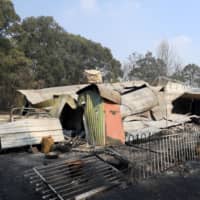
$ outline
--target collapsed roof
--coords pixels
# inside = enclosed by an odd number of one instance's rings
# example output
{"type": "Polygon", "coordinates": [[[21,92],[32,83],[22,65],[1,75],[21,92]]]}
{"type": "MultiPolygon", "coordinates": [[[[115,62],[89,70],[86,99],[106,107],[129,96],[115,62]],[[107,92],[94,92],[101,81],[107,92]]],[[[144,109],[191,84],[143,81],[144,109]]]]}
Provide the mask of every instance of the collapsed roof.
{"type": "Polygon", "coordinates": [[[68,86],[63,86],[47,88],[40,89],[22,90],[18,90],[18,92],[25,96],[28,101],[33,105],[36,105],[40,103],[54,98],[54,96],[65,95],[70,95],[72,98],[77,99],[77,96],[76,91],[80,89],[85,87],[87,85],[70,85],[68,86]]]}
{"type": "MultiPolygon", "coordinates": [[[[74,85],[41,89],[37,90],[19,90],[20,93],[24,95],[28,102],[32,104],[33,108],[39,106],[44,107],[48,105],[54,105],[56,101],[50,101],[57,96],[67,96],[61,105],[58,100],[56,106],[58,109],[53,113],[60,113],[65,103],[67,103],[74,109],[76,108],[78,95],[83,91],[92,87],[97,89],[101,97],[113,102],[121,105],[121,112],[125,131],[132,134],[146,131],[158,132],[162,129],[185,122],[190,120],[190,117],[175,112],[176,100],[180,98],[186,98],[192,101],[195,99],[200,100],[200,91],[191,89],[180,82],[163,77],[159,77],[154,83],[154,86],[150,86],[147,82],[141,81],[121,82],[115,83],[108,83],[85,85],[74,85]]],[[[59,117],[59,114],[53,116],[59,117]]],[[[188,109],[186,113],[190,112],[188,109]]]]}
{"type": "MultiPolygon", "coordinates": [[[[53,98],[54,96],[65,95],[69,95],[73,97],[75,100],[78,97],[76,93],[80,90],[89,85],[87,84],[78,84],[80,85],[75,85],[61,86],[48,88],[38,89],[34,89],[18,90],[18,92],[25,96],[28,101],[33,105],[46,101],[53,98]]],[[[142,85],[147,85],[149,84],[143,81],[132,81],[130,82],[125,82],[111,83],[107,83],[97,84],[101,87],[105,87],[104,86],[113,90],[115,90],[119,92],[120,93],[124,93],[125,91],[131,87],[139,87],[142,85]]]]}

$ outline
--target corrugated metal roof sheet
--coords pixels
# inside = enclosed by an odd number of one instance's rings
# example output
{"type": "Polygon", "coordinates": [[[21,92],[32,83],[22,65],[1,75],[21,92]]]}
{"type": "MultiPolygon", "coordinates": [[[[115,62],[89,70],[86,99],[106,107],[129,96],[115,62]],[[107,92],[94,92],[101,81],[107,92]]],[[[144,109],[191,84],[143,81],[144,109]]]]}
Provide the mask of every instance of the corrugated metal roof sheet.
{"type": "Polygon", "coordinates": [[[40,118],[36,119],[24,119],[12,122],[5,123],[0,125],[0,140],[1,148],[4,149],[17,147],[36,144],[40,144],[43,137],[48,136],[52,136],[54,142],[60,142],[64,141],[64,136],[63,134],[61,125],[58,119],[52,118],[40,118]]]}
{"type": "Polygon", "coordinates": [[[170,128],[168,127],[176,126],[182,124],[191,120],[191,116],[187,116],[179,114],[173,114],[167,119],[169,120],[164,119],[157,121],[148,120],[132,121],[124,121],[123,123],[125,131],[128,135],[137,136],[142,139],[142,135],[144,136],[146,135],[147,137],[150,132],[151,134],[152,135],[158,133],[163,129],[170,128]]]}
{"type": "MultiPolygon", "coordinates": [[[[77,99],[77,94],[75,93],[87,86],[89,85],[87,84],[81,84],[77,85],[72,85],[55,87],[40,89],[20,90],[17,91],[22,94],[23,94],[30,103],[34,105],[48,100],[52,99],[54,95],[70,95],[72,98],[77,99]]],[[[109,83],[98,84],[99,89],[100,87],[104,87],[120,92],[118,93],[123,93],[133,87],[140,87],[143,85],[148,85],[146,82],[142,81],[133,81],[129,82],[125,82],[109,83]]]]}
{"type": "Polygon", "coordinates": [[[115,103],[120,104],[121,104],[121,98],[120,93],[115,90],[111,89],[111,87],[106,86],[103,84],[92,84],[85,87],[77,92],[77,94],[80,94],[86,91],[90,90],[94,90],[98,91],[99,95],[103,98],[115,103]]]}
{"type": "Polygon", "coordinates": [[[100,86],[102,85],[103,86],[110,89],[117,91],[121,94],[125,93],[131,90],[133,90],[133,88],[137,88],[145,86],[149,86],[150,85],[146,82],[141,80],[139,81],[135,81],[121,82],[113,83],[109,83],[97,84],[100,86]]]}
{"type": "Polygon", "coordinates": [[[122,99],[121,108],[122,117],[125,117],[136,114],[151,110],[151,108],[156,107],[154,106],[158,105],[158,98],[155,92],[148,87],[145,87],[138,90],[131,92],[128,93],[121,96],[122,99]]]}
{"type": "Polygon", "coordinates": [[[34,105],[35,104],[41,103],[41,102],[49,100],[53,98],[53,96],[58,95],[69,95],[73,97],[75,99],[77,99],[77,95],[76,92],[82,88],[83,88],[87,85],[71,85],[67,86],[55,87],[40,89],[22,90],[18,90],[18,92],[19,92],[25,96],[30,103],[34,105]]]}

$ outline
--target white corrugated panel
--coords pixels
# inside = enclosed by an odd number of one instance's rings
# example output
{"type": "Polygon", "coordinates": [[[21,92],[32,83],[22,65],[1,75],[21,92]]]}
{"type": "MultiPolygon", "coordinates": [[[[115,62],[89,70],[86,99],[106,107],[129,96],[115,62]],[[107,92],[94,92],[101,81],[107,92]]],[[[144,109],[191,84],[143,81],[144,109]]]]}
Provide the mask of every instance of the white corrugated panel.
{"type": "Polygon", "coordinates": [[[136,114],[151,110],[151,108],[156,107],[154,106],[158,105],[158,99],[156,93],[149,88],[147,87],[143,88],[130,92],[121,96],[122,105],[121,106],[121,111],[122,117],[125,117],[136,114]]]}
{"type": "Polygon", "coordinates": [[[64,141],[64,138],[62,128],[59,120],[54,118],[41,118],[37,119],[25,119],[17,121],[7,123],[3,124],[0,125],[0,129],[1,149],[4,149],[17,147],[36,144],[40,144],[43,137],[47,136],[51,136],[54,140],[54,142],[60,142],[64,141]]]}
{"type": "Polygon", "coordinates": [[[30,103],[34,105],[35,104],[41,103],[41,102],[52,99],[54,95],[70,95],[72,98],[77,99],[77,95],[76,92],[86,86],[87,85],[70,85],[68,86],[64,86],[48,88],[41,89],[23,90],[18,90],[18,92],[19,92],[25,96],[30,103]]]}

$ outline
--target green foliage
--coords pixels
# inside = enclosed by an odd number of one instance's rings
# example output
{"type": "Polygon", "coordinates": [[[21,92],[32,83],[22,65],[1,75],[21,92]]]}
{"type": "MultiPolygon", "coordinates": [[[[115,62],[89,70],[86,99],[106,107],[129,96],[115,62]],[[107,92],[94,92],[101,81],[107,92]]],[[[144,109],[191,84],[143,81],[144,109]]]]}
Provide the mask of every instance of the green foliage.
{"type": "Polygon", "coordinates": [[[155,78],[159,76],[166,76],[167,72],[167,68],[165,63],[160,59],[155,58],[152,54],[151,52],[147,52],[144,57],[139,56],[139,59],[135,61],[132,61],[132,69],[129,74],[129,77],[132,78],[136,78],[144,80],[150,83],[152,83],[155,78]]]}
{"type": "Polygon", "coordinates": [[[111,53],[109,49],[103,47],[99,44],[86,39],[80,36],[73,35],[68,33],[61,27],[56,23],[52,17],[31,17],[26,19],[22,22],[22,26],[23,32],[18,39],[20,46],[24,51],[26,56],[32,60],[33,64],[32,68],[34,72],[34,75],[38,83],[44,83],[37,86],[40,87],[46,87],[58,85],[78,83],[82,83],[83,70],[86,69],[96,68],[102,70],[106,75],[106,79],[112,80],[116,80],[121,74],[120,63],[113,58],[111,53]]]}
{"type": "MultiPolygon", "coordinates": [[[[128,63],[125,65],[124,69],[128,71],[128,79],[139,79],[144,80],[150,83],[152,83],[157,77],[162,76],[167,76],[167,67],[165,63],[162,59],[156,58],[153,56],[151,52],[147,52],[144,57],[140,54],[136,53],[131,54],[129,57],[128,63]]],[[[192,64],[188,64],[182,69],[181,70],[181,65],[177,65],[175,70],[173,74],[170,77],[170,78],[181,81],[193,87],[200,87],[200,68],[198,65],[192,64]]]]}
{"type": "Polygon", "coordinates": [[[0,83],[1,89],[0,87],[1,94],[0,105],[4,105],[5,108],[11,107],[14,104],[16,96],[16,90],[20,88],[27,88],[31,85],[32,81],[32,77],[31,72],[29,67],[30,65],[30,60],[26,58],[22,52],[14,48],[12,49],[6,53],[0,52],[0,57],[2,58],[0,62],[0,83]]]}
{"type": "Polygon", "coordinates": [[[186,65],[182,71],[182,75],[184,82],[185,82],[190,85],[194,87],[199,87],[200,85],[200,67],[194,64],[190,64],[186,65]]]}
{"type": "Polygon", "coordinates": [[[18,22],[20,21],[20,17],[15,13],[14,7],[11,1],[9,0],[0,0],[0,37],[5,36],[5,37],[11,34],[14,34],[16,30],[15,31],[18,22]]]}
{"type": "Polygon", "coordinates": [[[1,96],[0,101],[0,109],[6,109],[11,107],[15,103],[16,97],[16,90],[20,88],[26,88],[30,86],[32,81],[32,76],[31,72],[30,67],[31,60],[25,57],[24,52],[20,50],[16,44],[18,42],[14,38],[14,36],[17,36],[19,32],[19,22],[20,18],[15,12],[12,2],[7,0],[1,0],[0,3],[0,92],[1,96]]]}
{"type": "Polygon", "coordinates": [[[182,75],[182,70],[178,68],[174,70],[176,71],[169,77],[175,80],[177,80],[183,82],[184,82],[183,73],[182,75]]]}
{"type": "Polygon", "coordinates": [[[116,81],[122,74],[120,62],[114,59],[109,49],[101,46],[101,44],[88,40],[80,36],[70,34],[57,24],[52,17],[31,17],[24,19],[22,23],[15,11],[12,2],[8,0],[0,0],[0,92],[1,96],[0,101],[0,109],[8,109],[16,103],[16,89],[39,88],[69,84],[75,84],[82,83],[83,69],[98,69],[103,72],[105,81],[116,81]]]}
{"type": "Polygon", "coordinates": [[[174,73],[172,74],[171,78],[181,81],[193,87],[200,87],[200,67],[198,65],[194,64],[189,64],[185,66],[182,70],[180,69],[176,69],[174,73]]]}

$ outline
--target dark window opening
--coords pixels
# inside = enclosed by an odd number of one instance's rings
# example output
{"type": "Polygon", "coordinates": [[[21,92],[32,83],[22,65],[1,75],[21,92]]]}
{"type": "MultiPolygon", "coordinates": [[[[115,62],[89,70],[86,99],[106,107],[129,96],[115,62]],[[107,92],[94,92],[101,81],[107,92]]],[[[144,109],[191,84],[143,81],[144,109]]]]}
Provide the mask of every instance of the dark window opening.
{"type": "Polygon", "coordinates": [[[200,100],[198,100],[190,98],[185,98],[181,97],[177,99],[173,102],[173,108],[172,112],[174,113],[183,114],[200,115],[200,100]]]}
{"type": "Polygon", "coordinates": [[[66,103],[61,113],[60,117],[60,121],[63,129],[64,129],[64,133],[66,133],[71,136],[74,136],[82,134],[84,132],[83,119],[83,109],[80,107],[76,108],[78,109],[73,109],[67,104],[66,103]]]}

